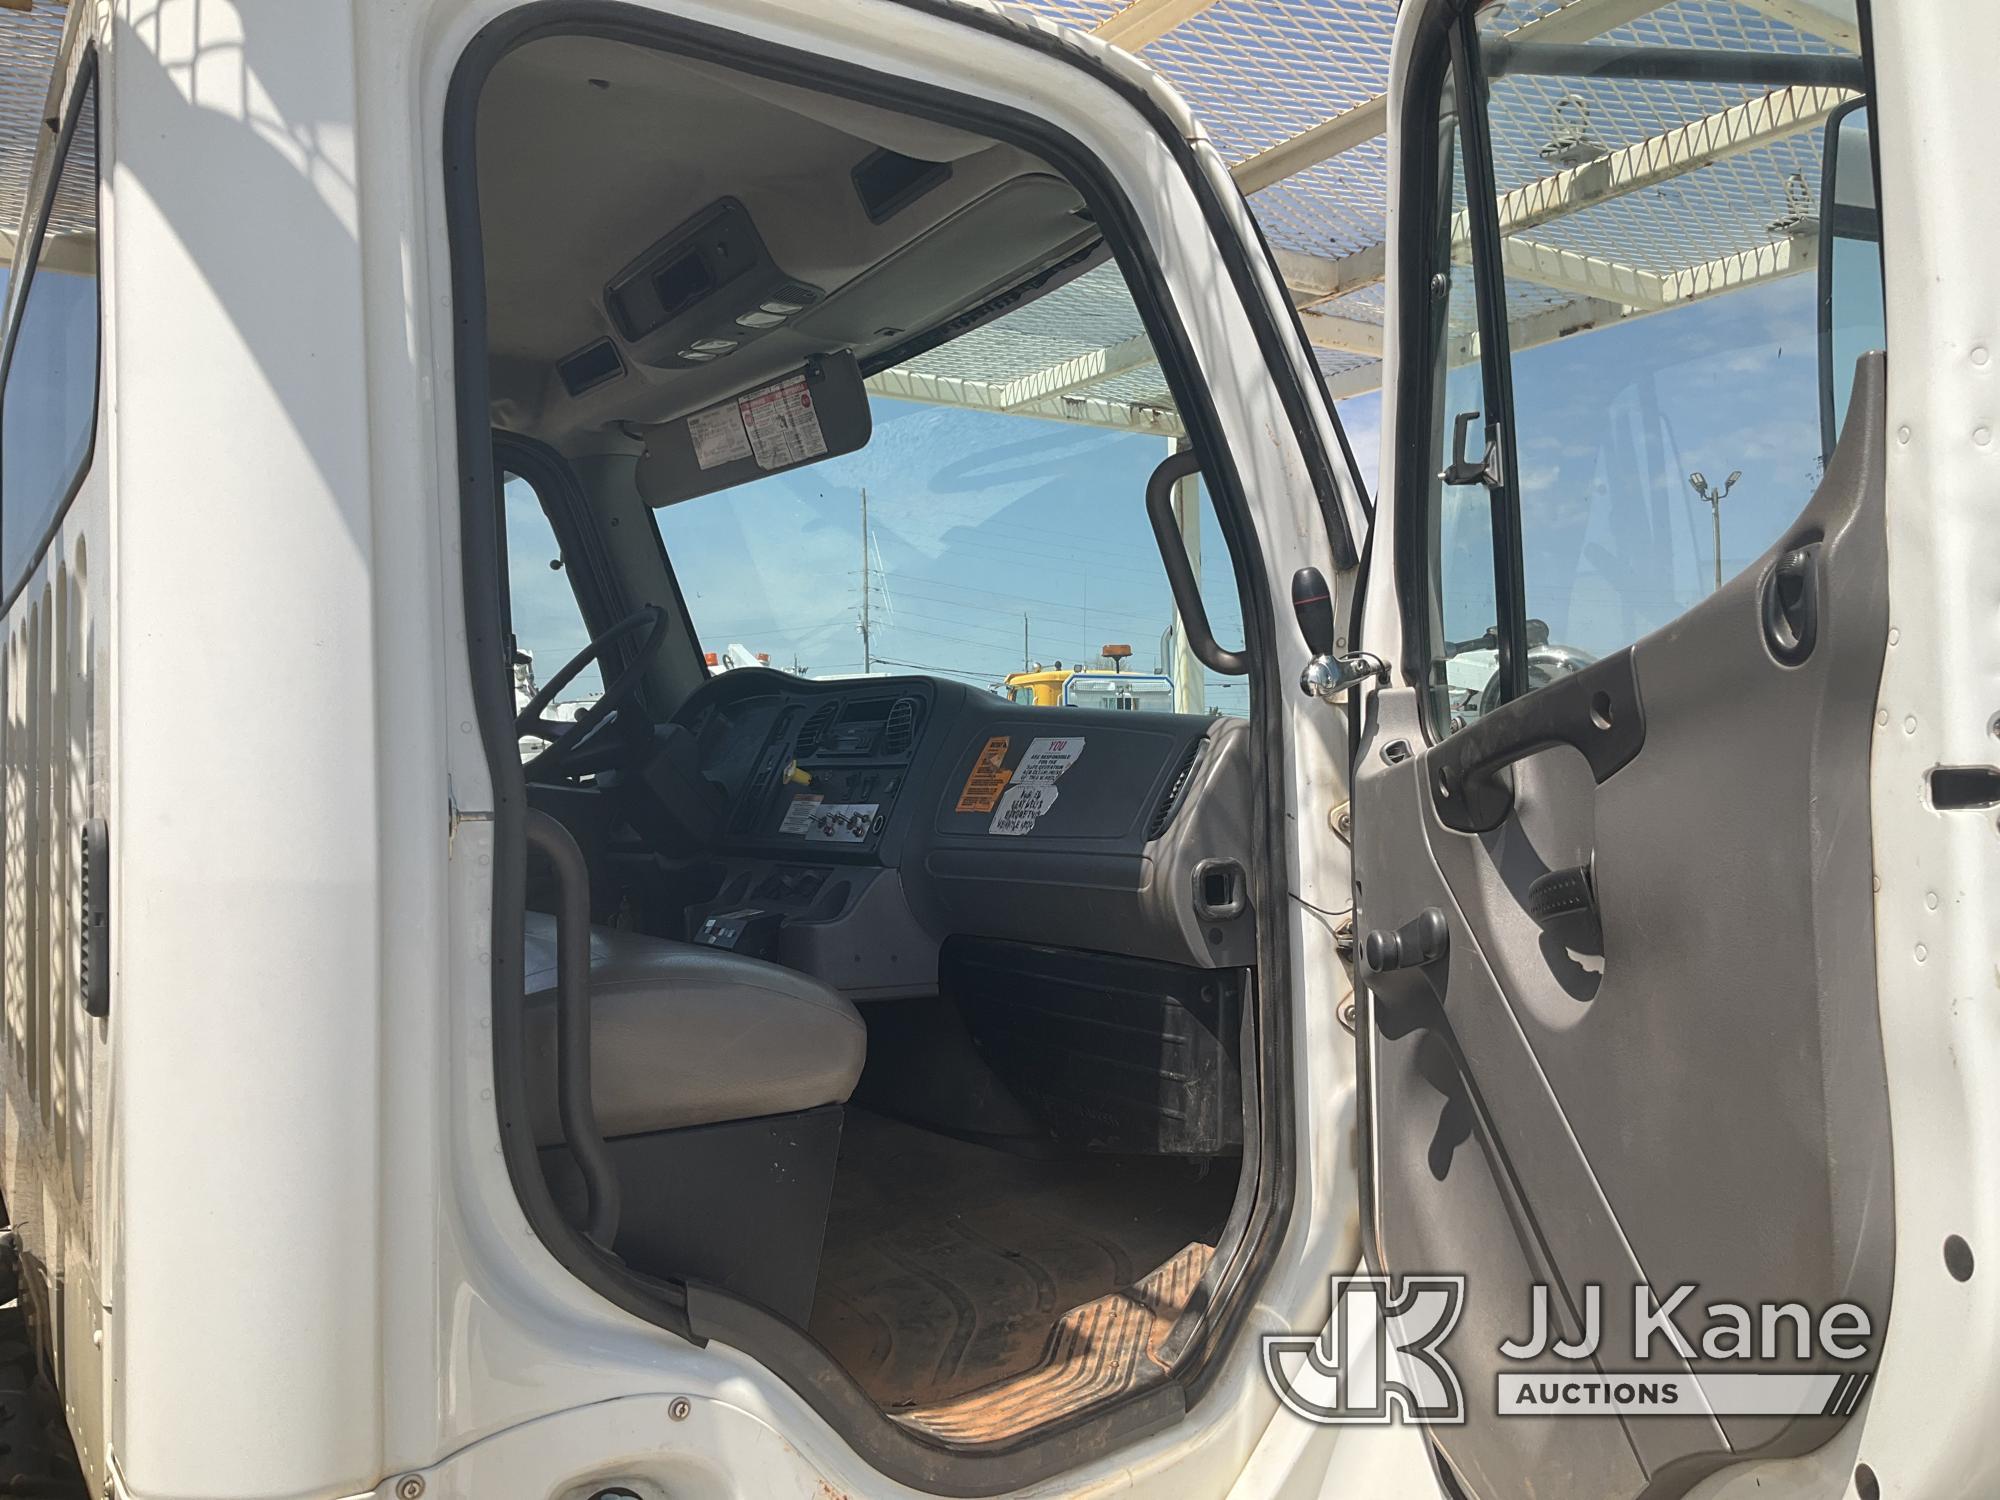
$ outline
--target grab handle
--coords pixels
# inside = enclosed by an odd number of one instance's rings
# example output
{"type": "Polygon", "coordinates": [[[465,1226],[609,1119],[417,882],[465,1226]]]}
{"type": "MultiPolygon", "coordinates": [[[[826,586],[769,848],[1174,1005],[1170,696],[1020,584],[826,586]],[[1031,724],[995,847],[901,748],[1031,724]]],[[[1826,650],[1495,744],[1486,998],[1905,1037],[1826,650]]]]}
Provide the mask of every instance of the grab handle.
{"type": "Polygon", "coordinates": [[[1156,467],[1146,485],[1146,508],[1167,575],[1170,588],[1189,648],[1203,664],[1224,675],[1246,675],[1251,668],[1247,654],[1222,648],[1214,638],[1173,510],[1173,488],[1178,482],[1199,472],[1200,460],[1190,449],[1171,454],[1156,467]]]}
{"type": "Polygon", "coordinates": [[[557,1031],[558,1113],[564,1136],[583,1176],[587,1205],[584,1234],[608,1251],[616,1235],[620,1214],[619,1186],[611,1158],[595,1117],[592,1088],[591,1011],[589,988],[590,935],[588,870],[581,849],[566,827],[548,813],[530,808],[525,821],[528,843],[549,861],[558,883],[556,1020],[557,1031]]]}

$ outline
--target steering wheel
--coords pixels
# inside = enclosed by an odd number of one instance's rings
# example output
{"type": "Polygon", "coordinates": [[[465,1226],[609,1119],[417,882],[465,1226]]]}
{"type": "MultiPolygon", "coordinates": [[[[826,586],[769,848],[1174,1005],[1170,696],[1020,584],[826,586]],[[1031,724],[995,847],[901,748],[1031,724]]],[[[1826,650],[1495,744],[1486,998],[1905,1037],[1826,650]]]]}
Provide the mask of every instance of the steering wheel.
{"type": "Polygon", "coordinates": [[[635,698],[646,672],[667,638],[668,616],[662,608],[648,603],[619,621],[593,639],[541,687],[516,717],[516,737],[536,736],[550,742],[524,766],[524,774],[546,780],[573,770],[582,750],[635,698]],[[645,631],[646,635],[624,669],[607,687],[602,695],[570,721],[558,721],[543,716],[556,697],[586,667],[600,660],[610,644],[645,631]]]}

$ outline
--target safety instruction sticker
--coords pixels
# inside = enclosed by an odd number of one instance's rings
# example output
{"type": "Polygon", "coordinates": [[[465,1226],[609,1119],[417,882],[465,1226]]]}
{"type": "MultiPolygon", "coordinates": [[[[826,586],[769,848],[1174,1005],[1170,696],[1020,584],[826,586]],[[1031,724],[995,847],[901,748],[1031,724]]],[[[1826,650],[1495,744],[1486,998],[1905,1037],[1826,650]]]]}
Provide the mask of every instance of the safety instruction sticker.
{"type": "Polygon", "coordinates": [[[805,376],[799,375],[774,383],[737,399],[737,409],[751,449],[759,466],[767,470],[787,467],[825,454],[827,449],[805,376]]]}
{"type": "Polygon", "coordinates": [[[778,827],[778,834],[797,837],[805,834],[824,799],[818,794],[795,795],[778,827]]]}
{"type": "Polygon", "coordinates": [[[751,456],[752,447],[736,402],[727,402],[720,406],[692,414],[687,420],[689,434],[699,467],[704,470],[751,456]]]}
{"type": "Polygon", "coordinates": [[[1010,744],[1010,737],[1002,735],[989,738],[980,752],[958,798],[955,810],[959,814],[972,813],[984,814],[992,812],[1012,774],[1002,765],[1010,744]]]}
{"type": "Polygon", "coordinates": [[[1001,836],[1019,836],[1030,832],[1058,799],[1057,783],[1082,754],[1086,743],[1085,737],[1051,737],[1033,739],[1013,772],[1011,781],[998,800],[988,833],[1001,836]]]}

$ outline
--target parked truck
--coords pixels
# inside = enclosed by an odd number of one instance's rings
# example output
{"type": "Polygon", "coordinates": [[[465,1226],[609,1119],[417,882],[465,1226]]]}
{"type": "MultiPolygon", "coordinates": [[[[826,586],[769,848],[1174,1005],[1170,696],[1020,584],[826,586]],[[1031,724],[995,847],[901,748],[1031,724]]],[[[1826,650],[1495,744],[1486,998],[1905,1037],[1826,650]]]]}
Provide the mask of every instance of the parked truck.
{"type": "MultiPolygon", "coordinates": [[[[0,1491],[151,1499],[656,1500],[689,1495],[1980,1496],[1998,1489],[1999,964],[2000,192],[2000,7],[1826,0],[1403,0],[1383,98],[1292,154],[1386,139],[1386,243],[1352,252],[1283,239],[1311,172],[1265,198],[1161,76],[1107,39],[1171,21],[1149,0],[1102,36],[958,0],[70,0],[19,123],[34,148],[0,341],[0,585],[5,634],[0,1178],[16,1303],[0,1405],[0,1491]],[[1009,702],[961,676],[710,671],[687,605],[748,636],[840,583],[856,552],[808,466],[870,449],[884,474],[929,469],[934,524],[884,541],[897,566],[1050,485],[1077,518],[1148,517],[1180,636],[1205,672],[1246,685],[1248,717],[1009,702]],[[1380,473],[1358,473],[1332,396],[1379,381],[1380,473]],[[503,491],[522,485],[558,544],[510,570],[503,491]],[[763,485],[783,524],[733,526],[726,497],[763,485]],[[1713,517],[1686,474],[1749,475],[1713,517]],[[592,668],[603,688],[566,718],[545,710],[592,668]],[[1536,677],[1532,621],[1574,656],[1536,677]],[[516,702],[515,652],[539,647],[534,701],[516,702]],[[1478,639],[1479,712],[1450,657],[1478,639]],[[913,401],[966,416],[894,425],[913,401]]],[[[976,617],[995,590],[1068,598],[993,540],[983,563],[898,592],[903,615],[1011,651],[1020,612],[976,617]]]]}

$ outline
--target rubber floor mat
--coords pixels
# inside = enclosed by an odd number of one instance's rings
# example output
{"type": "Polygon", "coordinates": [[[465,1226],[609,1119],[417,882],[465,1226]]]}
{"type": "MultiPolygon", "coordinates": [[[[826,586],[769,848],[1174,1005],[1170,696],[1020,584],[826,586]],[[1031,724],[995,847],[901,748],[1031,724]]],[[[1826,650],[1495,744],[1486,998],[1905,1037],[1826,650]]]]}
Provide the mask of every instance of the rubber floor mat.
{"type": "Polygon", "coordinates": [[[1056,1324],[1066,1313],[1137,1283],[1196,1242],[1213,1242],[1235,1194],[1236,1162],[1218,1162],[1204,1174],[1186,1160],[1131,1158],[1038,1162],[852,1109],[846,1123],[811,1326],[812,1333],[885,1408],[930,1407],[1043,1365],[1056,1324]]]}
{"type": "Polygon", "coordinates": [[[1099,1298],[1065,1314],[1047,1336],[1041,1358],[1033,1368],[975,1392],[940,1403],[899,1411],[899,1419],[940,1439],[963,1444],[997,1441],[1135,1389],[1165,1369],[1158,1353],[1199,1284],[1214,1252],[1208,1244],[1193,1243],[1135,1285],[1099,1298]]]}

